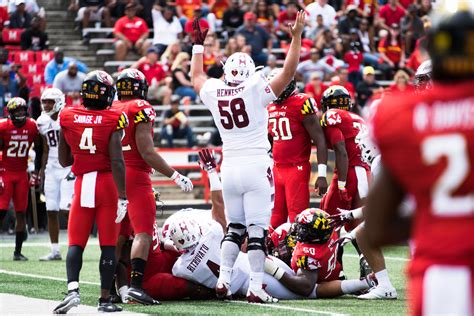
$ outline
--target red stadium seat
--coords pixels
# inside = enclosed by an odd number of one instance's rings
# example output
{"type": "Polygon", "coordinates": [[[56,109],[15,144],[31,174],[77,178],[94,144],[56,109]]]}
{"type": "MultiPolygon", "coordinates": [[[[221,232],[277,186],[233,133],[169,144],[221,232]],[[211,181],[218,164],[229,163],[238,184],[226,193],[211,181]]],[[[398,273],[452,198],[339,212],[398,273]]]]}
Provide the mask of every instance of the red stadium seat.
{"type": "Polygon", "coordinates": [[[16,51],[14,51],[8,50],[8,61],[13,62],[14,60],[14,56],[16,53],[16,51]]]}
{"type": "Polygon", "coordinates": [[[54,52],[52,51],[39,51],[35,53],[36,55],[36,63],[41,63],[46,64],[51,60],[54,58],[54,52]]]}
{"type": "Polygon", "coordinates": [[[6,28],[2,30],[2,38],[4,43],[9,44],[19,44],[20,42],[21,33],[25,30],[23,29],[10,29],[6,28]]]}
{"type": "Polygon", "coordinates": [[[32,74],[42,74],[44,73],[45,65],[41,63],[29,63],[27,64],[23,64],[22,66],[23,70],[22,68],[23,73],[32,74]]]}
{"type": "Polygon", "coordinates": [[[42,73],[38,74],[29,74],[27,77],[27,85],[30,86],[37,85],[41,85],[45,83],[44,78],[44,74],[42,73]]]}
{"type": "Polygon", "coordinates": [[[27,64],[34,63],[35,52],[33,51],[18,51],[20,52],[16,52],[14,56],[14,62],[17,64],[27,64]]]}
{"type": "Polygon", "coordinates": [[[52,87],[52,85],[38,84],[31,86],[29,97],[32,98],[36,97],[40,99],[41,95],[46,88],[48,88],[52,87]]]}
{"type": "Polygon", "coordinates": [[[71,107],[77,107],[81,105],[82,99],[83,98],[73,98],[69,96],[66,96],[66,106],[71,107]]]}
{"type": "Polygon", "coordinates": [[[21,51],[21,46],[19,45],[5,45],[5,49],[10,52],[11,51],[21,51]]]}

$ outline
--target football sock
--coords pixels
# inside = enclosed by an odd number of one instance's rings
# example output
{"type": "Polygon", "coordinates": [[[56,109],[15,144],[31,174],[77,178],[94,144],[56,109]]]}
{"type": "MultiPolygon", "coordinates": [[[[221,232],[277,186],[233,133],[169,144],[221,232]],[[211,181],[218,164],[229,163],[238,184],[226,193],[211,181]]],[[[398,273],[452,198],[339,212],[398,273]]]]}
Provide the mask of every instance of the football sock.
{"type": "Polygon", "coordinates": [[[0,226],[3,226],[3,222],[7,214],[7,210],[0,210],[0,226]]]}
{"type": "Polygon", "coordinates": [[[68,249],[66,260],[66,265],[68,285],[68,291],[69,289],[69,283],[74,282],[78,283],[79,279],[79,274],[82,267],[83,257],[83,248],[76,245],[72,245],[68,249]]]}
{"type": "Polygon", "coordinates": [[[265,246],[257,240],[263,239],[265,234],[265,230],[259,226],[251,225],[248,228],[249,241],[248,248],[248,258],[251,270],[250,275],[249,289],[254,290],[258,290],[262,289],[262,285],[264,268],[265,257],[266,257],[263,247],[265,246]]]}
{"type": "Polygon", "coordinates": [[[263,277],[264,273],[262,272],[255,272],[251,271],[250,274],[249,286],[249,290],[253,290],[255,291],[260,290],[262,289],[263,277]]]}
{"type": "Polygon", "coordinates": [[[355,293],[355,292],[368,289],[369,287],[366,280],[364,279],[362,280],[345,280],[341,281],[341,291],[345,294],[355,293]]]}
{"type": "Polygon", "coordinates": [[[388,273],[387,269],[385,269],[375,273],[375,275],[377,279],[379,285],[385,287],[393,287],[393,286],[388,275],[388,273]]]}
{"type": "Polygon", "coordinates": [[[71,291],[75,291],[79,292],[79,283],[76,281],[72,281],[74,282],[69,282],[67,285],[68,289],[68,293],[73,292],[71,291]]]}
{"type": "MultiPolygon", "coordinates": [[[[235,242],[228,240],[224,239],[221,245],[221,253],[220,258],[221,264],[219,276],[219,281],[224,283],[230,284],[231,277],[233,269],[234,264],[240,251],[239,245],[235,242]]],[[[229,233],[234,233],[240,236],[245,235],[245,228],[240,229],[240,228],[229,227],[229,233]]]]}
{"type": "Polygon", "coordinates": [[[142,288],[143,275],[145,270],[146,265],[146,261],[140,258],[133,258],[131,261],[131,265],[132,269],[131,274],[131,287],[138,288],[142,288]]]}
{"type": "Polygon", "coordinates": [[[219,282],[223,282],[229,284],[230,284],[233,268],[230,268],[225,266],[221,266],[219,270],[219,276],[218,280],[219,282]]]}
{"type": "Polygon", "coordinates": [[[15,241],[15,253],[21,253],[23,241],[24,241],[26,233],[24,231],[22,232],[16,232],[15,241]]]}
{"type": "Polygon", "coordinates": [[[52,243],[51,246],[51,250],[53,254],[56,254],[60,252],[59,249],[59,244],[57,243],[52,243]]]}
{"type": "Polygon", "coordinates": [[[352,244],[356,250],[359,255],[363,254],[362,253],[359,247],[355,238],[351,240],[352,244]]]}
{"type": "Polygon", "coordinates": [[[109,289],[112,287],[116,264],[115,251],[115,246],[101,246],[101,255],[99,265],[99,269],[101,278],[101,289],[109,289]]]}

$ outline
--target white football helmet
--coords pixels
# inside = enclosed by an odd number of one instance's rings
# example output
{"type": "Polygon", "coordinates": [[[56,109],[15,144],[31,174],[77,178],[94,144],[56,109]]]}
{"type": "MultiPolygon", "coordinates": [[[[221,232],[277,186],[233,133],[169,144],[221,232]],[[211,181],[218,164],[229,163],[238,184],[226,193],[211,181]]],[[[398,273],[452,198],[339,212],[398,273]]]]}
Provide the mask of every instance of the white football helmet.
{"type": "Polygon", "coordinates": [[[229,57],[225,63],[223,68],[224,72],[224,81],[228,84],[234,84],[238,85],[245,81],[252,76],[255,72],[255,63],[249,55],[245,53],[238,52],[233,54],[229,57]]]}
{"type": "Polygon", "coordinates": [[[65,105],[65,96],[62,92],[62,91],[56,88],[48,88],[46,89],[45,89],[41,96],[41,103],[42,109],[44,113],[50,116],[60,111],[65,105]],[[53,100],[55,103],[51,111],[47,112],[44,110],[43,101],[46,100],[53,100]]]}
{"type": "Polygon", "coordinates": [[[371,165],[374,159],[379,155],[380,155],[380,152],[378,148],[372,141],[367,130],[361,130],[358,134],[355,139],[355,141],[357,145],[361,151],[361,160],[369,165],[371,165]]]}
{"type": "Polygon", "coordinates": [[[414,77],[414,83],[416,92],[420,92],[426,90],[430,90],[432,87],[432,64],[430,59],[424,61],[418,68],[414,77]]]}
{"type": "Polygon", "coordinates": [[[175,246],[180,252],[186,252],[190,250],[196,246],[202,236],[202,232],[201,228],[197,222],[193,219],[189,219],[184,217],[181,217],[170,223],[169,228],[169,235],[175,246]]]}

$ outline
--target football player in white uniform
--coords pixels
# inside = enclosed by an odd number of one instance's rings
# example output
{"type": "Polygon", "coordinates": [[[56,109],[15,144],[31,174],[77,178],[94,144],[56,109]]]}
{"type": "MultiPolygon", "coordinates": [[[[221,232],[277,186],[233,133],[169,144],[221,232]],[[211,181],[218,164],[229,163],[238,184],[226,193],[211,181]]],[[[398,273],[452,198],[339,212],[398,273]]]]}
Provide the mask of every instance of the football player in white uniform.
{"type": "Polygon", "coordinates": [[[59,132],[60,128],[58,117],[60,110],[65,106],[65,96],[58,88],[47,88],[41,96],[41,104],[43,112],[37,120],[38,129],[43,141],[43,152],[41,169],[44,173],[44,177],[40,177],[44,182],[44,191],[46,199],[46,206],[48,217],[48,227],[51,243],[51,253],[45,256],[40,258],[41,261],[58,260],[62,259],[58,244],[59,232],[59,210],[66,216],[70,206],[74,189],[75,176],[71,172],[71,167],[62,167],[59,162],[58,157],[59,132]]]}
{"type": "Polygon", "coordinates": [[[274,191],[272,169],[272,162],[268,154],[270,146],[267,136],[268,114],[265,107],[279,96],[294,76],[300,55],[301,39],[305,16],[304,12],[298,12],[295,23],[289,29],[293,38],[281,73],[268,81],[262,72],[255,72],[255,65],[251,57],[244,53],[235,53],[228,58],[224,66],[224,81],[216,79],[208,79],[203,69],[203,44],[207,31],[202,32],[197,19],[193,24],[193,54],[191,64],[191,77],[194,89],[211,112],[223,142],[222,182],[228,231],[222,243],[219,279],[216,286],[216,293],[219,298],[231,296],[231,281],[233,269],[246,230],[249,236],[248,251],[251,271],[247,301],[252,302],[277,302],[261,288],[264,274],[265,246],[265,235],[270,220],[274,191]]]}

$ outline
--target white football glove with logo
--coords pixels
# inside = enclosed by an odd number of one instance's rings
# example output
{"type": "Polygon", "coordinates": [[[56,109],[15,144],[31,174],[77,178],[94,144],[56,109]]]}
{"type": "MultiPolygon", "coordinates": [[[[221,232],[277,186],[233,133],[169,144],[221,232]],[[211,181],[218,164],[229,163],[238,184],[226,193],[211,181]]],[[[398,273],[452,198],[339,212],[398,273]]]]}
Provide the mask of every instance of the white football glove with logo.
{"type": "Polygon", "coordinates": [[[176,171],[175,171],[172,176],[171,179],[185,192],[191,192],[193,188],[193,186],[192,182],[189,178],[182,175],[176,171]]]}
{"type": "Polygon", "coordinates": [[[119,198],[118,202],[117,211],[117,216],[115,222],[115,223],[119,223],[123,220],[126,215],[127,211],[128,200],[126,199],[119,198]]]}

